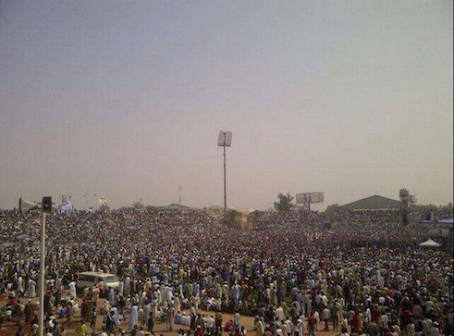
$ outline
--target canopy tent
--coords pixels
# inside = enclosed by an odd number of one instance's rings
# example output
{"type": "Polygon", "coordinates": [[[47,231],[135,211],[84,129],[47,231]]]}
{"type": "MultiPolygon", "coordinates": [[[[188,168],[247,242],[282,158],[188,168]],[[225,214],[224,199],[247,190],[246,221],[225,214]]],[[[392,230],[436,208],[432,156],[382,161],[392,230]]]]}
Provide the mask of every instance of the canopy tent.
{"type": "Polygon", "coordinates": [[[438,243],[429,238],[428,240],[424,242],[419,244],[420,247],[429,247],[434,248],[439,247],[442,245],[438,243]]]}

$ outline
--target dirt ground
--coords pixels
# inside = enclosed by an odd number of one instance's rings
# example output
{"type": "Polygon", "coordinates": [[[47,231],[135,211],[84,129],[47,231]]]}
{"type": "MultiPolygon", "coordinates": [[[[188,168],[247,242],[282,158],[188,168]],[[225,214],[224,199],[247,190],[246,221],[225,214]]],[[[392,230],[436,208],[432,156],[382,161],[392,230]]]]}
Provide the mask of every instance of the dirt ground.
{"type": "MultiPolygon", "coordinates": [[[[180,329],[189,329],[188,327],[177,325],[173,325],[173,331],[167,331],[165,323],[155,322],[155,331],[156,335],[173,336],[177,335],[177,331],[180,329]]],[[[14,322],[8,322],[0,326],[0,336],[13,336],[18,329],[14,322]]],[[[244,325],[248,332],[248,336],[255,336],[254,325],[254,317],[248,316],[241,316],[241,324],[244,325]]],[[[80,324],[81,318],[79,312],[73,319],[71,327],[65,329],[64,336],[75,336],[77,335],[75,331],[80,324]]],[[[100,334],[103,324],[102,322],[105,315],[99,315],[97,319],[96,329],[96,333],[100,334]]],[[[316,334],[326,336],[334,336],[339,335],[339,331],[331,331],[327,332],[321,330],[316,334]]],[[[229,320],[233,320],[233,314],[223,313],[223,324],[229,320]]],[[[122,326],[123,330],[128,330],[129,317],[127,313],[126,320],[122,322],[122,326]]],[[[203,315],[214,316],[214,312],[198,311],[203,315]]],[[[28,335],[31,326],[24,325],[24,331],[25,335],[28,335]]],[[[8,302],[4,299],[0,299],[0,307],[2,307],[8,302]]],[[[87,335],[91,335],[92,331],[87,323],[87,335]]],[[[62,319],[58,323],[62,323],[66,320],[62,319]]],[[[227,336],[229,333],[223,333],[223,336],[227,336]]]]}

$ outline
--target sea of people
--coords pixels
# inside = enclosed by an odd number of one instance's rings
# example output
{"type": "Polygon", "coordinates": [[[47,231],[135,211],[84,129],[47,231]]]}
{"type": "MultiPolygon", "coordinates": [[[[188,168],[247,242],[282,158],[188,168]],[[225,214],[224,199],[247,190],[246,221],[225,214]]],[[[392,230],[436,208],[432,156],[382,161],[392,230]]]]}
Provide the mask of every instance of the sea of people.
{"type": "MultiPolygon", "coordinates": [[[[412,211],[410,225],[402,226],[399,211],[356,211],[339,210],[329,220],[320,213],[307,211],[284,214],[270,212],[255,213],[256,229],[240,229],[225,225],[203,211],[193,210],[177,210],[171,211],[121,209],[117,210],[57,212],[48,217],[45,296],[46,332],[49,336],[61,336],[69,325],[77,324],[77,333],[81,336],[89,333],[105,335],[127,333],[136,336],[154,332],[155,321],[166,322],[167,330],[180,329],[178,334],[215,335],[226,332],[236,336],[243,336],[247,333],[242,316],[253,316],[256,336],[292,336],[315,335],[320,329],[337,331],[338,335],[409,336],[432,336],[453,334],[453,250],[421,250],[417,245],[429,236],[427,225],[420,224],[426,212],[412,211]],[[92,288],[77,288],[79,274],[86,271],[109,273],[118,276],[119,284],[113,288],[100,281],[92,288]],[[222,313],[233,314],[233,319],[224,322],[222,313]],[[99,319],[104,323],[101,329],[95,327],[99,319]]],[[[2,211],[0,215],[0,293],[5,299],[0,311],[0,323],[16,323],[17,335],[23,335],[25,329],[36,336],[38,323],[36,298],[39,290],[40,232],[36,213],[21,215],[16,211],[2,211]]],[[[434,214],[440,218],[453,216],[451,208],[434,214]]]]}

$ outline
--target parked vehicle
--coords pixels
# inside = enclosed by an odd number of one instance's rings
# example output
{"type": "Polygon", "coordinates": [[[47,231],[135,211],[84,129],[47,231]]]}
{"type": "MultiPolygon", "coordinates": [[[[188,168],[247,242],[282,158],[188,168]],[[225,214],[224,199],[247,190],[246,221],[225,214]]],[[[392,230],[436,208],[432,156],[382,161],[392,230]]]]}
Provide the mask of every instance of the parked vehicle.
{"type": "Polygon", "coordinates": [[[77,290],[80,293],[86,285],[87,288],[92,288],[96,286],[99,288],[99,284],[104,284],[100,290],[104,292],[106,290],[110,287],[117,290],[120,281],[118,277],[113,274],[97,272],[83,272],[79,273],[76,284],[77,290]]]}

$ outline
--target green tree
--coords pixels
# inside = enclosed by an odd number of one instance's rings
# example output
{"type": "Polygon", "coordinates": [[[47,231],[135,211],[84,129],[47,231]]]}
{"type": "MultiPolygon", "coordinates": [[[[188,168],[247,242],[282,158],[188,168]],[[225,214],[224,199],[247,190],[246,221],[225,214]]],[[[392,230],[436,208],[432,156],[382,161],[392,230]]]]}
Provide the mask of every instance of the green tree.
{"type": "Polygon", "coordinates": [[[329,205],[326,209],[325,212],[326,215],[331,218],[337,213],[339,212],[341,208],[339,204],[336,203],[336,204],[329,205]]]}
{"type": "Polygon", "coordinates": [[[132,207],[137,210],[142,209],[146,208],[145,207],[141,202],[136,202],[132,204],[132,207]]]}
{"type": "Polygon", "coordinates": [[[99,208],[100,211],[103,211],[110,210],[110,207],[106,204],[102,204],[99,208]]]}
{"type": "Polygon", "coordinates": [[[438,206],[431,204],[426,205],[420,204],[421,205],[417,205],[413,206],[413,208],[424,211],[430,211],[435,212],[440,209],[439,208],[438,206]]]}
{"type": "Polygon", "coordinates": [[[226,224],[235,227],[239,227],[241,226],[242,214],[236,210],[232,209],[231,209],[227,211],[225,221],[226,224]]]}
{"type": "Polygon", "coordinates": [[[278,196],[279,201],[274,203],[274,206],[278,212],[285,213],[291,211],[292,207],[291,201],[292,203],[293,199],[295,198],[288,193],[285,195],[281,193],[279,193],[278,196]]]}
{"type": "Polygon", "coordinates": [[[148,205],[146,207],[147,212],[148,211],[153,211],[157,209],[157,207],[156,206],[148,205]]]}

